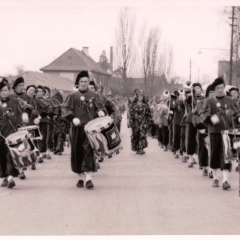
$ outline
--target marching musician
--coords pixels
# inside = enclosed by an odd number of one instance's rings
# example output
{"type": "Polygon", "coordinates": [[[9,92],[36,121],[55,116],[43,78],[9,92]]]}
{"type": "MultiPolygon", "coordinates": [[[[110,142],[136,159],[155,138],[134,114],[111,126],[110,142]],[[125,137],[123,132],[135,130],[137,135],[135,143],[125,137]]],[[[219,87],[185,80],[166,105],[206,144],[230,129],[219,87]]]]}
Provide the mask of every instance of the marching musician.
{"type": "Polygon", "coordinates": [[[47,156],[47,144],[48,140],[49,120],[49,116],[52,112],[52,106],[50,102],[44,98],[43,86],[39,85],[37,88],[36,103],[41,114],[42,118],[40,119],[39,128],[42,135],[42,139],[38,141],[39,151],[40,151],[41,161],[39,162],[42,162],[44,158],[49,159],[51,159],[49,153],[47,156]]]}
{"type": "Polygon", "coordinates": [[[201,95],[202,91],[202,88],[200,83],[194,83],[192,86],[191,94],[189,94],[186,100],[185,99],[188,113],[186,119],[186,136],[185,134],[186,140],[186,148],[187,154],[189,157],[189,163],[188,167],[191,168],[194,166],[192,165],[197,163],[196,162],[193,157],[194,154],[197,153],[197,143],[196,138],[197,132],[197,128],[193,126],[192,119],[192,111],[195,107],[198,101],[203,100],[205,97],[201,95]]]}
{"type": "MultiPolygon", "coordinates": [[[[239,89],[235,87],[233,87],[228,90],[228,94],[233,100],[237,101],[238,106],[240,109],[240,104],[239,93],[239,89]]],[[[236,166],[236,172],[238,172],[238,166],[236,166]]]]}
{"type": "Polygon", "coordinates": [[[195,128],[196,126],[197,130],[197,137],[198,149],[197,153],[199,162],[199,165],[200,169],[203,169],[203,176],[208,176],[209,173],[209,177],[212,178],[212,172],[208,170],[209,163],[209,159],[208,150],[206,146],[205,140],[208,136],[207,130],[207,126],[200,121],[199,115],[204,102],[207,99],[213,97],[215,93],[210,89],[212,89],[212,85],[211,84],[207,87],[206,92],[205,96],[207,98],[198,102],[194,110],[193,109],[193,114],[192,121],[195,128]]]}
{"type": "MultiPolygon", "coordinates": [[[[23,115],[19,115],[17,121],[19,126],[23,125],[24,124],[28,125],[32,125],[34,121],[39,115],[38,111],[35,108],[35,106],[34,99],[28,95],[24,92],[25,82],[23,78],[21,77],[20,77],[15,80],[13,85],[12,88],[14,91],[14,93],[10,94],[9,97],[12,98],[19,99],[20,103],[23,106],[24,110],[22,114],[23,115]],[[24,120],[23,118],[24,116],[24,120]]],[[[25,179],[26,177],[24,173],[23,168],[22,171],[20,173],[20,179],[25,179]]]]}
{"type": "Polygon", "coordinates": [[[162,102],[163,100],[161,107],[159,109],[159,122],[161,126],[162,138],[162,142],[164,149],[164,151],[167,151],[167,147],[169,143],[169,129],[168,120],[170,108],[169,107],[170,96],[165,95],[167,94],[162,94],[162,102]]]}
{"type": "Polygon", "coordinates": [[[164,100],[162,98],[159,100],[159,104],[157,105],[155,118],[154,120],[156,124],[158,127],[158,141],[159,145],[162,149],[164,148],[162,138],[162,126],[160,118],[160,110],[163,104],[164,104],[164,100]]]}
{"type": "Polygon", "coordinates": [[[170,109],[168,118],[169,134],[169,146],[171,150],[176,157],[176,152],[173,147],[173,120],[175,111],[174,110],[176,103],[177,95],[176,97],[175,92],[170,95],[170,102],[169,111],[170,109]]]}
{"type": "Polygon", "coordinates": [[[219,183],[218,174],[221,168],[223,175],[223,183],[222,187],[224,191],[231,187],[228,182],[229,173],[233,164],[224,162],[224,140],[221,134],[223,130],[228,130],[232,125],[232,119],[234,116],[234,122],[240,115],[240,110],[237,105],[236,101],[225,95],[224,91],[225,85],[223,78],[219,77],[212,83],[212,90],[215,91],[215,97],[209,98],[204,102],[202,107],[200,111],[200,116],[201,122],[208,124],[208,130],[210,141],[210,166],[212,170],[213,174],[213,187],[219,187],[219,183]]]}
{"type": "Polygon", "coordinates": [[[0,106],[0,174],[1,178],[5,178],[1,184],[1,187],[5,187],[12,188],[15,186],[15,182],[12,177],[17,177],[19,173],[17,169],[14,167],[10,153],[5,141],[5,138],[14,133],[17,132],[18,123],[17,119],[20,119],[24,110],[16,98],[9,97],[9,88],[5,81],[7,81],[5,78],[0,84],[0,99],[1,97],[0,106]]]}
{"type": "Polygon", "coordinates": [[[228,90],[229,96],[233,99],[237,101],[239,100],[239,89],[235,87],[233,87],[228,90]]]}
{"type": "Polygon", "coordinates": [[[181,129],[181,136],[180,147],[180,151],[181,151],[183,155],[182,156],[182,162],[187,162],[188,158],[186,151],[186,121],[187,111],[185,102],[186,98],[186,94],[184,89],[181,89],[180,92],[178,99],[179,97],[178,107],[178,111],[182,112],[184,113],[181,119],[180,125],[181,129]]]}
{"type": "Polygon", "coordinates": [[[36,86],[34,85],[31,85],[27,86],[26,90],[26,94],[31,97],[34,98],[35,98],[37,91],[36,86]]]}
{"type": "Polygon", "coordinates": [[[172,106],[173,112],[174,110],[173,123],[173,150],[176,154],[175,153],[175,158],[179,158],[180,154],[181,138],[181,122],[184,114],[184,110],[178,106],[180,105],[179,96],[180,94],[177,92],[175,92],[175,94],[177,97],[175,106],[172,106]]]}
{"type": "Polygon", "coordinates": [[[84,130],[84,126],[93,119],[98,117],[102,117],[106,115],[106,110],[101,100],[99,95],[93,92],[88,89],[89,81],[89,75],[87,71],[83,71],[78,74],[75,83],[75,87],[78,87],[79,90],[68,95],[63,103],[62,108],[62,116],[66,118],[69,121],[71,121],[71,165],[72,171],[78,174],[80,179],[77,184],[77,187],[81,188],[84,187],[84,172],[86,177],[86,188],[89,189],[95,188],[92,182],[92,172],[96,172],[96,163],[93,154],[93,150],[90,144],[86,134],[84,130]]]}
{"type": "Polygon", "coordinates": [[[155,122],[156,118],[156,113],[157,103],[155,99],[153,98],[152,104],[150,104],[150,108],[153,120],[153,123],[151,127],[151,134],[152,138],[155,138],[156,137],[157,129],[155,122]]]}
{"type": "Polygon", "coordinates": [[[59,112],[59,108],[60,102],[59,103],[58,99],[54,98],[51,97],[51,91],[49,87],[45,86],[44,85],[43,90],[44,95],[43,98],[48,101],[49,101],[52,107],[52,111],[51,114],[48,115],[48,127],[47,144],[47,148],[46,157],[47,159],[51,159],[50,152],[53,151],[53,120],[54,122],[53,118],[57,116],[59,112]]]}
{"type": "Polygon", "coordinates": [[[58,91],[52,96],[52,100],[59,103],[58,106],[58,111],[56,115],[54,116],[53,121],[53,151],[55,155],[62,155],[62,153],[64,150],[64,143],[66,139],[66,135],[69,134],[69,128],[70,126],[68,121],[61,116],[61,105],[63,102],[63,96],[60,91],[58,91]],[[57,101],[54,100],[56,99],[57,101]]]}
{"type": "MultiPolygon", "coordinates": [[[[36,86],[34,85],[30,85],[28,86],[27,86],[26,90],[26,94],[34,99],[34,103],[35,101],[34,106],[38,105],[36,103],[35,95],[36,97],[36,86]]],[[[38,149],[39,149],[38,144],[38,140],[33,140],[34,143],[37,148],[38,149]]],[[[31,165],[31,169],[34,170],[36,170],[36,165],[35,163],[31,165]]],[[[40,163],[44,162],[43,161],[40,156],[38,159],[39,164],[40,163]]]]}
{"type": "MultiPolygon", "coordinates": [[[[154,108],[152,117],[153,121],[154,129],[155,127],[154,135],[158,140],[159,138],[159,130],[158,115],[158,102],[156,99],[154,104],[154,101],[153,104],[155,105],[154,108]]],[[[160,147],[160,144],[158,141],[159,145],[160,147]]]]}
{"type": "MultiPolygon", "coordinates": [[[[10,94],[9,97],[11,98],[15,98],[23,100],[23,102],[22,100],[25,109],[27,109],[23,112],[27,113],[28,117],[28,124],[32,124],[32,123],[37,116],[38,118],[38,113],[35,109],[34,99],[28,95],[24,92],[24,85],[25,87],[24,79],[21,77],[20,77],[15,80],[13,85],[12,88],[14,91],[14,93],[10,94]]],[[[20,125],[22,122],[22,116],[19,117],[18,121],[20,125]]]]}

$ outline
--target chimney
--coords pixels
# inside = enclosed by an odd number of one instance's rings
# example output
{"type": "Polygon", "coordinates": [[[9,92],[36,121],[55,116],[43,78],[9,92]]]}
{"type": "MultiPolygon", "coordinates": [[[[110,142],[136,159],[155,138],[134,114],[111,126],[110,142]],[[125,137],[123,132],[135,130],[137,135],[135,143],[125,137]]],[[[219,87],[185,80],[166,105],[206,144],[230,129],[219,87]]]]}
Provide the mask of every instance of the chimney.
{"type": "Polygon", "coordinates": [[[89,55],[88,47],[83,47],[83,50],[82,50],[88,57],[89,55]]]}
{"type": "Polygon", "coordinates": [[[111,69],[113,72],[113,48],[111,45],[110,50],[110,61],[111,69]]]}

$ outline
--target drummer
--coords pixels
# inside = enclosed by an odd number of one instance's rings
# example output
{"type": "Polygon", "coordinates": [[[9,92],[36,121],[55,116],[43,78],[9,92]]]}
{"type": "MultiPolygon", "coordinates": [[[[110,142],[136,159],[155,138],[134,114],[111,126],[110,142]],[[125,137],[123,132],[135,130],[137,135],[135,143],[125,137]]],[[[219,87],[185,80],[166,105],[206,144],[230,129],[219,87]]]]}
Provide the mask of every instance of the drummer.
{"type": "MultiPolygon", "coordinates": [[[[14,93],[10,94],[9,97],[12,98],[19,99],[20,103],[24,110],[23,111],[21,116],[20,114],[17,118],[18,127],[19,126],[28,125],[32,125],[34,121],[35,118],[38,117],[38,113],[36,109],[35,111],[35,106],[33,98],[28,95],[24,92],[24,88],[25,84],[24,79],[21,77],[20,77],[15,80],[13,85],[12,88],[14,91],[14,93]],[[27,116],[24,118],[23,120],[23,116],[27,116]]],[[[20,179],[25,179],[26,177],[23,171],[21,171],[20,174],[20,179]]]]}
{"type": "Polygon", "coordinates": [[[230,97],[226,96],[224,92],[225,84],[224,80],[219,76],[212,84],[212,90],[215,91],[215,97],[209,98],[204,102],[202,107],[200,110],[200,120],[208,125],[208,130],[210,141],[210,166],[212,170],[213,174],[213,187],[219,187],[219,183],[218,174],[221,168],[223,175],[223,182],[222,186],[223,190],[227,190],[231,187],[228,182],[229,173],[232,168],[232,163],[224,163],[223,144],[224,142],[222,138],[221,131],[226,130],[231,126],[232,120],[233,115],[237,120],[240,115],[240,110],[237,105],[236,101],[233,101],[230,97]],[[227,106],[227,110],[223,109],[227,106]]]}
{"type": "Polygon", "coordinates": [[[96,163],[93,156],[93,150],[91,146],[84,130],[84,126],[93,119],[98,117],[102,117],[106,115],[106,110],[101,100],[99,95],[93,92],[88,90],[89,80],[89,75],[87,71],[83,71],[78,74],[75,83],[75,85],[79,90],[68,95],[63,103],[62,110],[62,116],[71,122],[71,165],[72,171],[78,174],[80,179],[77,184],[77,187],[81,188],[84,187],[84,172],[86,177],[86,188],[89,189],[95,188],[92,182],[92,172],[96,172],[96,163]]]}
{"type": "Polygon", "coordinates": [[[14,167],[10,153],[5,141],[5,138],[11,134],[17,132],[17,119],[21,117],[22,113],[21,108],[17,99],[9,97],[9,89],[6,83],[5,84],[6,79],[0,83],[0,96],[1,100],[0,111],[0,134],[1,132],[0,141],[0,170],[1,178],[5,178],[1,184],[1,187],[5,187],[12,188],[15,186],[15,182],[12,177],[18,177],[18,170],[14,167]]]}

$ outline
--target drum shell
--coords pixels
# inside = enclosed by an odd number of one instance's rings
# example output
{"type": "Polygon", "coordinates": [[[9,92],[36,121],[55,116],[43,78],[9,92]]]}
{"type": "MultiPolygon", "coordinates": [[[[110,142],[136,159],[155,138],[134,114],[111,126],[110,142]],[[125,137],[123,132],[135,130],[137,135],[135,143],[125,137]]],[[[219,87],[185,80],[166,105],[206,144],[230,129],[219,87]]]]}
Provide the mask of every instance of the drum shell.
{"type": "MultiPolygon", "coordinates": [[[[95,157],[99,159],[107,157],[107,158],[111,158],[116,155],[119,154],[122,149],[121,138],[116,126],[113,122],[109,122],[106,126],[102,126],[98,129],[92,131],[88,131],[88,125],[85,126],[85,131],[91,145],[94,151],[94,153],[95,157]]],[[[97,121],[101,121],[100,117],[97,121]]]]}
{"type": "Polygon", "coordinates": [[[239,149],[240,148],[236,149],[233,148],[234,142],[239,142],[240,144],[240,129],[236,129],[232,130],[225,130],[221,132],[222,137],[223,141],[224,159],[225,163],[231,163],[234,161],[239,159],[239,149]]]}
{"type": "Polygon", "coordinates": [[[32,139],[27,132],[23,132],[23,136],[26,134],[25,137],[18,137],[19,133],[19,132],[12,134],[7,137],[6,140],[7,145],[12,158],[13,163],[15,168],[18,169],[29,167],[37,162],[37,160],[40,155],[40,154],[34,143],[32,139]],[[28,147],[22,150],[25,150],[24,155],[18,150],[17,145],[23,145],[28,147]],[[15,137],[18,136],[17,143],[16,145],[15,137]]]}

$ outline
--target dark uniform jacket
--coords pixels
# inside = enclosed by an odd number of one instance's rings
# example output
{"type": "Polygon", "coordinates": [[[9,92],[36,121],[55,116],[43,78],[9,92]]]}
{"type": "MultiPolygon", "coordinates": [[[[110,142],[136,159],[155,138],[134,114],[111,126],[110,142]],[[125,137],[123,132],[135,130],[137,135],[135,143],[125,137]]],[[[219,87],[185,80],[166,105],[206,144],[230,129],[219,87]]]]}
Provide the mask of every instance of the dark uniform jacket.
{"type": "Polygon", "coordinates": [[[172,106],[173,112],[174,110],[173,124],[175,124],[180,126],[184,115],[184,109],[180,107],[180,105],[179,101],[177,101],[175,106],[172,106]]]}
{"type": "Polygon", "coordinates": [[[67,120],[72,121],[73,118],[77,118],[80,119],[81,124],[77,126],[76,126],[72,124],[72,127],[83,127],[91,120],[98,117],[98,113],[99,111],[103,111],[106,116],[107,112],[99,95],[91,91],[88,90],[84,92],[77,91],[77,92],[70,93],[66,98],[62,105],[62,116],[66,118],[67,120]]]}
{"type": "MultiPolygon", "coordinates": [[[[188,96],[186,100],[185,101],[187,109],[187,113],[188,112],[185,122],[186,120],[186,123],[192,123],[192,115],[193,117],[192,110],[192,96],[188,96]]],[[[204,99],[205,99],[205,97],[201,95],[199,96],[195,96],[193,102],[193,108],[195,108],[196,104],[200,101],[204,99]]]]}
{"type": "Polygon", "coordinates": [[[230,128],[232,128],[232,118],[228,116],[231,114],[234,118],[234,122],[237,123],[237,120],[240,115],[240,110],[238,107],[237,102],[233,100],[229,97],[224,95],[221,99],[216,97],[210,98],[205,101],[204,102],[202,107],[200,111],[200,119],[202,123],[204,123],[208,124],[208,132],[211,133],[221,133],[222,130],[226,130],[230,128]],[[219,117],[220,122],[214,125],[210,118],[215,114],[219,117]],[[217,103],[219,105],[220,103],[220,107],[217,107],[217,103]]]}

